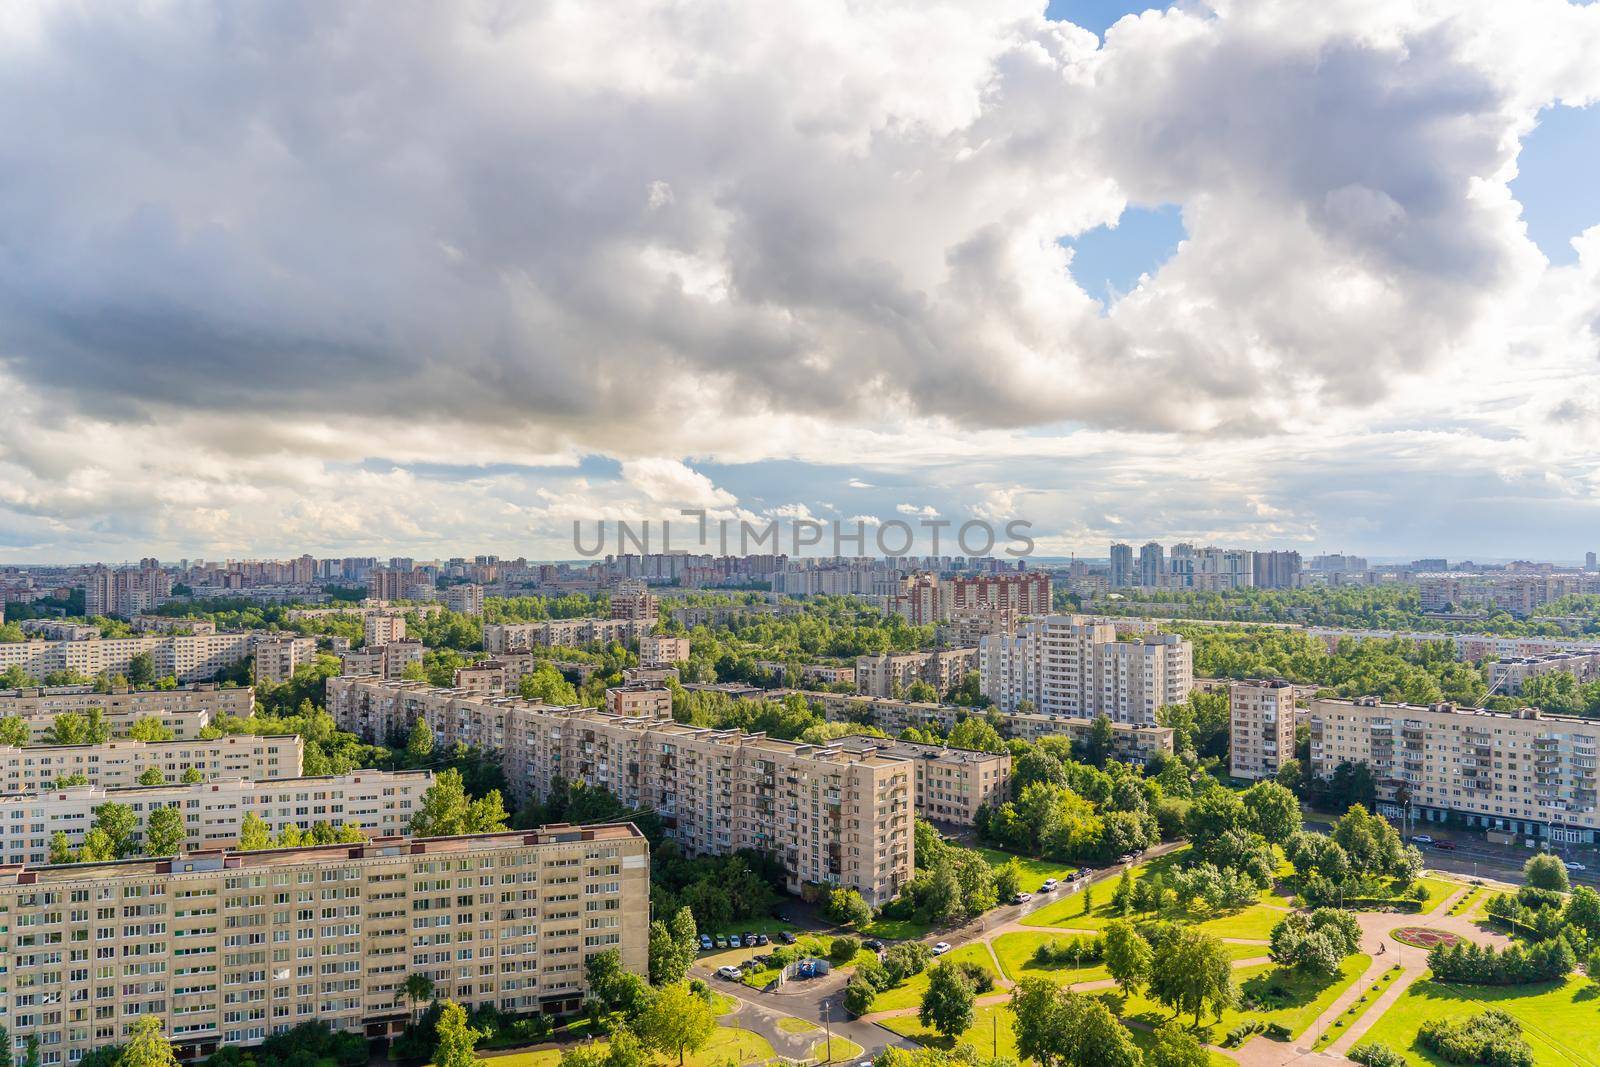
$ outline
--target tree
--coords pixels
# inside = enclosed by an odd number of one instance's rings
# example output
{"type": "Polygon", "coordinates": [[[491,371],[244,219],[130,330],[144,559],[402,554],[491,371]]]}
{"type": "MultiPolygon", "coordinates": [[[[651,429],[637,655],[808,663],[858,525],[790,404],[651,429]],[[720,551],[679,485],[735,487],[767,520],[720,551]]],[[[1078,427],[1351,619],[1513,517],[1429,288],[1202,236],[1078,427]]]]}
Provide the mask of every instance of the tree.
{"type": "Polygon", "coordinates": [[[82,744],[87,743],[87,722],[79,712],[68,711],[56,714],[46,735],[49,744],[60,746],[82,744]]]}
{"type": "Polygon", "coordinates": [[[997,900],[1002,903],[1009,903],[1022,889],[1022,870],[1017,858],[1013,857],[994,871],[994,887],[997,900]]]}
{"type": "Polygon", "coordinates": [[[1276,777],[1276,782],[1280,785],[1299,795],[1305,787],[1303,766],[1300,760],[1291,757],[1280,764],[1276,777]]]}
{"type": "Polygon", "coordinates": [[[1174,1021],[1168,1021],[1156,1030],[1154,1044],[1148,1049],[1146,1057],[1149,1067],[1210,1067],[1210,1055],[1197,1038],[1174,1021]]]}
{"type": "Polygon", "coordinates": [[[130,658],[127,673],[130,683],[135,687],[148,687],[156,680],[156,669],[154,657],[150,652],[140,652],[130,658]]]}
{"type": "Polygon", "coordinates": [[[1103,766],[1113,747],[1115,740],[1115,734],[1109,717],[1103,714],[1095,717],[1091,724],[1088,736],[1084,746],[1084,753],[1086,761],[1096,766],[1103,766]]]}
{"type": "MultiPolygon", "coordinates": [[[[468,828],[483,823],[492,823],[494,814],[487,805],[476,814],[473,807],[475,802],[467,800],[462,774],[454,768],[449,768],[436,775],[433,783],[425,793],[418,810],[413,816],[411,830],[415,836],[448,836],[481,831],[468,828]]],[[[499,827],[503,827],[505,820],[503,805],[496,790],[492,794],[495,798],[494,804],[499,807],[499,827]]]]}
{"type": "Polygon", "coordinates": [[[519,684],[519,693],[525,699],[558,706],[572,706],[580,703],[579,696],[574,686],[552,665],[546,664],[524,676],[519,684]]]}
{"type": "Polygon", "coordinates": [[[474,1050],[483,1034],[469,1026],[465,1009],[455,1001],[446,1000],[442,1004],[436,1028],[437,1043],[433,1057],[433,1067],[476,1067],[478,1060],[474,1050]]]}
{"type": "Polygon", "coordinates": [[[272,847],[271,835],[266,823],[256,811],[247,812],[240,826],[239,849],[243,851],[250,851],[267,849],[272,847]]]}
{"type": "Polygon", "coordinates": [[[929,984],[923,995],[919,1012],[919,1021],[947,1038],[952,1040],[971,1026],[973,1021],[975,993],[972,984],[960,968],[944,960],[929,971],[929,984]]]}
{"type": "Polygon", "coordinates": [[[431,978],[424,974],[409,974],[402,985],[402,993],[411,1006],[414,1022],[421,1003],[432,1000],[435,989],[435,985],[431,978]]]}
{"type": "Polygon", "coordinates": [[[1014,1028],[1019,1057],[1033,1060],[1040,1067],[1140,1067],[1142,1057],[1128,1031],[1099,999],[1057,987],[1046,979],[1028,978],[1019,983],[1012,991],[1011,1008],[1015,1018],[1014,1028]]]}
{"type": "Polygon", "coordinates": [[[1155,946],[1149,983],[1153,998],[1179,1015],[1192,1014],[1198,1027],[1202,1011],[1209,1007],[1219,1014],[1235,1001],[1235,993],[1231,973],[1231,963],[1221,940],[1191,926],[1165,932],[1155,946]]]}
{"type": "MultiPolygon", "coordinates": [[[[20,716],[5,716],[0,718],[0,746],[15,747],[25,747],[31,743],[31,731],[27,723],[20,716]]],[[[0,1067],[9,1067],[9,1065],[0,1065],[0,1067]]]]}
{"type": "Polygon", "coordinates": [[[873,913],[871,908],[857,890],[845,888],[838,888],[831,891],[825,911],[828,917],[841,924],[861,926],[871,922],[873,913]]]}
{"type": "Polygon", "coordinates": [[[419,715],[412,725],[405,749],[407,761],[414,766],[427,763],[433,752],[435,742],[434,735],[425,718],[419,715]]]}
{"type": "Polygon", "coordinates": [[[95,857],[102,859],[120,859],[135,853],[134,835],[138,824],[138,818],[130,805],[114,802],[109,802],[94,808],[95,817],[91,834],[95,830],[101,831],[105,836],[110,855],[95,857]]]}
{"type": "Polygon", "coordinates": [[[184,784],[198,784],[204,782],[204,773],[197,767],[189,767],[183,773],[180,781],[184,784]]]}
{"type": "Polygon", "coordinates": [[[161,1019],[153,1015],[142,1015],[133,1023],[128,1040],[117,1059],[116,1067],[177,1067],[177,1060],[170,1043],[163,1033],[161,1019]]]}
{"type": "Polygon", "coordinates": [[[159,767],[153,765],[142,771],[137,780],[140,786],[158,786],[165,783],[165,776],[159,767]]]}
{"type": "Polygon", "coordinates": [[[648,953],[648,971],[650,985],[664,985],[683,980],[687,969],[680,967],[677,948],[667,924],[658,919],[649,924],[648,953]]]}
{"type": "Polygon", "coordinates": [[[174,732],[162,723],[158,717],[152,716],[145,716],[136,720],[129,728],[129,737],[134,740],[146,742],[159,742],[173,740],[175,736],[174,732]]]}
{"type": "Polygon", "coordinates": [[[694,964],[699,948],[699,936],[698,927],[692,909],[687,906],[680,906],[667,926],[677,951],[677,966],[681,971],[680,980],[694,964]]]}
{"type": "Polygon", "coordinates": [[[37,1035],[30,1034],[26,1039],[23,1063],[22,1067],[40,1067],[41,1060],[40,1049],[40,1043],[37,1035]]]}
{"type": "Polygon", "coordinates": [[[1150,976],[1153,957],[1153,950],[1150,944],[1127,919],[1116,919],[1107,925],[1104,936],[1104,961],[1109,973],[1126,995],[1134,995],[1150,976]]]}
{"type": "Polygon", "coordinates": [[[716,1027],[715,1017],[709,1003],[692,991],[685,981],[662,988],[637,1020],[638,1035],[645,1047],[667,1054],[676,1054],[679,1067],[683,1067],[686,1053],[697,1051],[709,1040],[716,1027]]]}
{"type": "Polygon", "coordinates": [[[983,718],[968,717],[955,724],[947,738],[948,747],[994,753],[1003,753],[1007,751],[1006,744],[993,725],[983,718]]]}
{"type": "Polygon", "coordinates": [[[509,817],[504,806],[502,794],[498,789],[492,789],[487,794],[472,801],[468,809],[465,826],[462,832],[471,834],[495,832],[506,829],[509,817]]]}
{"type": "Polygon", "coordinates": [[[854,1016],[858,1017],[869,1012],[878,991],[872,984],[859,976],[851,979],[846,988],[844,1003],[847,1012],[854,1016]]]}
{"type": "Polygon", "coordinates": [[[13,1067],[13,1060],[12,1043],[8,1029],[0,1024],[0,1067],[13,1067]]]}
{"type": "Polygon", "coordinates": [[[1275,781],[1261,781],[1246,790],[1241,797],[1246,813],[1246,822],[1249,829],[1271,841],[1284,841],[1291,834],[1301,829],[1302,819],[1298,800],[1287,788],[1275,781]]]}
{"type": "Polygon", "coordinates": [[[1526,883],[1534,888],[1559,892],[1566,892],[1570,887],[1568,872],[1560,859],[1553,854],[1543,853],[1529,858],[1524,865],[1524,878],[1526,883]]]}
{"type": "Polygon", "coordinates": [[[180,853],[187,839],[187,827],[182,813],[177,807],[163,806],[151,811],[147,819],[144,837],[144,854],[155,857],[172,856],[180,853]]]}

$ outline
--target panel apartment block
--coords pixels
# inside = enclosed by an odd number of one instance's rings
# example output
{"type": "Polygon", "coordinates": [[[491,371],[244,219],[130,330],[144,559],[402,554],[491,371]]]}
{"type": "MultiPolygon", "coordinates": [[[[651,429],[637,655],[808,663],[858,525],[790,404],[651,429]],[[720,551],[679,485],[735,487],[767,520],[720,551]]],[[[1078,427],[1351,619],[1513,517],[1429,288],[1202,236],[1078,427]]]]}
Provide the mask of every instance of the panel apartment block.
{"type": "Polygon", "coordinates": [[[631,972],[647,969],[649,845],[632,825],[584,827],[553,825],[538,830],[428,839],[384,838],[368,843],[250,852],[203,850],[170,859],[50,866],[0,865],[0,953],[11,973],[0,987],[0,1012],[14,1041],[38,1038],[43,1064],[75,1064],[87,1051],[123,1041],[139,1015],[156,1014],[185,1059],[209,1056],[223,1045],[254,1045],[272,1034],[315,1019],[339,1030],[377,1038],[401,1032],[410,1014],[401,986],[409,974],[427,975],[441,998],[515,1012],[577,1011],[585,992],[583,962],[594,953],[617,947],[631,972]]]}
{"type": "Polygon", "coordinates": [[[150,742],[115,740],[99,744],[23,747],[0,746],[0,793],[31,793],[44,790],[60,778],[82,773],[91,785],[111,789],[136,786],[140,775],[152,767],[160,769],[168,783],[178,783],[186,771],[197,770],[208,778],[234,776],[259,780],[300,777],[305,743],[298,735],[253,736],[233,735],[218,738],[150,742]]]}
{"type": "Polygon", "coordinates": [[[1295,686],[1286,680],[1237,681],[1228,686],[1231,724],[1230,739],[1230,772],[1233,777],[1244,779],[1274,779],[1284,762],[1293,758],[1295,741],[1295,686]]]}
{"type": "Polygon", "coordinates": [[[0,691],[0,717],[18,717],[28,724],[33,741],[42,741],[58,714],[66,712],[86,713],[91,708],[101,709],[113,737],[125,737],[135,721],[155,716],[179,738],[191,738],[220,714],[247,718],[253,711],[254,689],[220,687],[208,682],[167,691],[118,688],[102,693],[89,686],[26,689],[0,691]]]}

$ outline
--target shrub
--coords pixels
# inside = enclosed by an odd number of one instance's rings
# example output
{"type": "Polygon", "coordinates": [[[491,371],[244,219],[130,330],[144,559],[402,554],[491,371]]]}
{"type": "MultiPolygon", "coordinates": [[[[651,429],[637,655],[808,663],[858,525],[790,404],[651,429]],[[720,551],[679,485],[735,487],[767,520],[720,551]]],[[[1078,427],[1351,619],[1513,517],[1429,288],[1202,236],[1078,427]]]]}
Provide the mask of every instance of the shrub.
{"type": "Polygon", "coordinates": [[[1533,1067],[1533,1052],[1523,1037],[1520,1024],[1509,1014],[1498,1010],[1490,1010],[1466,1019],[1455,1021],[1440,1019],[1428,1020],[1418,1031],[1418,1040],[1423,1046],[1451,1063],[1500,1067],[1533,1067]]]}
{"type": "Polygon", "coordinates": [[[1250,1036],[1263,1032],[1267,1025],[1258,1019],[1250,1019],[1236,1025],[1227,1032],[1222,1045],[1228,1048],[1237,1048],[1250,1036]]]}
{"type": "Polygon", "coordinates": [[[1347,1058],[1366,1067],[1407,1067],[1407,1061],[1402,1054],[1381,1043],[1372,1042],[1353,1046],[1346,1054],[1347,1058]]]}
{"type": "Polygon", "coordinates": [[[1037,946],[1032,957],[1035,963],[1043,967],[1060,966],[1077,963],[1092,963],[1102,961],[1104,954],[1103,938],[1092,936],[1053,939],[1037,946]]]}
{"type": "Polygon", "coordinates": [[[854,1016],[861,1016],[870,1011],[871,1005],[877,994],[878,990],[858,976],[850,982],[846,989],[844,1003],[847,1012],[854,1016]]]}
{"type": "Polygon", "coordinates": [[[857,938],[846,935],[841,935],[833,938],[829,948],[829,958],[836,963],[844,963],[854,958],[860,949],[860,942],[857,938]]]}
{"type": "Polygon", "coordinates": [[[974,961],[966,961],[959,964],[959,969],[972,986],[976,994],[980,995],[991,992],[994,987],[994,978],[987,968],[974,961]]]}
{"type": "Polygon", "coordinates": [[[1449,946],[1441,945],[1429,951],[1428,962],[1436,980],[1469,984],[1511,985],[1564,979],[1577,965],[1576,955],[1565,937],[1557,937],[1530,947],[1515,944],[1500,953],[1489,947],[1466,942],[1449,946]]]}
{"type": "Polygon", "coordinates": [[[892,987],[922,972],[931,958],[931,949],[927,945],[920,942],[907,942],[892,946],[885,953],[881,961],[892,987]]]}

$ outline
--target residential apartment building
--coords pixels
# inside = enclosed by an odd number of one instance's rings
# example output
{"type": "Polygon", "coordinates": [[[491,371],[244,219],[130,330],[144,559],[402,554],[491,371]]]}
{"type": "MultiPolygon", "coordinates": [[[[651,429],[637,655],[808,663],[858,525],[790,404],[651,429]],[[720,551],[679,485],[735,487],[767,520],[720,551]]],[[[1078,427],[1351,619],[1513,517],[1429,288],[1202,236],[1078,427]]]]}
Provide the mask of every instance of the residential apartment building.
{"type": "Polygon", "coordinates": [[[362,648],[341,653],[341,673],[348,676],[361,676],[401,679],[409,665],[422,663],[426,649],[420,640],[402,639],[379,645],[368,645],[362,648]]]}
{"type": "Polygon", "coordinates": [[[644,635],[639,638],[639,666],[644,667],[668,666],[688,660],[690,655],[690,639],[685,637],[662,635],[644,635]]]}
{"type": "Polygon", "coordinates": [[[979,645],[980,690],[1003,710],[1014,711],[1027,706],[1045,715],[1085,717],[1104,715],[1119,722],[1155,725],[1158,708],[1185,700],[1194,685],[1191,644],[1175,634],[1145,634],[1121,641],[1111,621],[1073,615],[1058,615],[1022,625],[1016,634],[984,638],[979,645]]]}
{"type": "Polygon", "coordinates": [[[363,619],[363,645],[369,648],[382,646],[406,639],[407,634],[405,617],[402,613],[376,612],[365,615],[363,619]]]}
{"type": "Polygon", "coordinates": [[[158,607],[170,597],[173,585],[171,575],[157,567],[114,569],[98,568],[87,576],[85,583],[85,614],[91,616],[98,615],[127,617],[158,607]]]}
{"type": "Polygon", "coordinates": [[[463,614],[474,616],[482,616],[484,612],[485,590],[483,585],[475,583],[464,583],[447,587],[445,591],[445,604],[449,610],[463,614]]]}
{"type": "Polygon", "coordinates": [[[366,576],[369,598],[374,600],[395,601],[416,599],[425,600],[433,599],[434,584],[425,571],[413,567],[374,568],[366,576]]]}
{"type": "Polygon", "coordinates": [[[215,634],[217,630],[216,623],[210,620],[180,616],[173,616],[138,614],[132,618],[132,628],[137,633],[169,633],[203,635],[215,634]]]}
{"type": "Polygon", "coordinates": [[[659,688],[670,682],[678,682],[681,674],[676,667],[668,666],[644,667],[625,667],[622,671],[622,677],[625,685],[647,685],[659,688]]]}
{"type": "Polygon", "coordinates": [[[168,783],[176,783],[192,768],[208,779],[233,776],[259,780],[301,776],[304,745],[299,735],[232,735],[216,738],[148,742],[121,740],[79,745],[0,746],[0,793],[31,793],[46,789],[61,778],[82,774],[90,784],[104,788],[127,788],[137,785],[139,776],[152,767],[159,769],[168,783]]]}
{"type": "Polygon", "coordinates": [[[389,772],[366,770],[345,775],[256,781],[228,776],[201,783],[118,788],[84,785],[31,793],[0,795],[0,863],[40,865],[48,862],[52,837],[63,832],[72,848],[79,847],[94,821],[94,810],[107,802],[127,805],[137,818],[134,840],[142,842],[150,814],[161,808],[176,808],[183,814],[188,833],[185,850],[237,845],[246,814],[257,814],[275,836],[291,825],[309,833],[319,822],[336,829],[349,823],[370,837],[403,835],[409,831],[410,822],[434,776],[428,771],[389,772]]]}
{"type": "Polygon", "coordinates": [[[426,975],[440,998],[517,1013],[577,1011],[585,997],[584,962],[592,954],[616,947],[627,971],[646,971],[649,915],[648,843],[631,824],[587,827],[555,825],[536,830],[428,839],[380,838],[368,843],[243,852],[207,848],[177,857],[56,866],[0,865],[0,953],[13,972],[0,988],[0,1012],[14,1041],[37,1039],[43,1065],[73,1064],[94,1049],[124,1041],[137,1016],[155,1014],[184,1059],[203,1059],[224,1046],[248,1046],[310,1020],[371,1038],[399,1034],[412,1014],[401,987],[410,974],[426,975]]]}
{"type": "Polygon", "coordinates": [[[253,711],[254,689],[247,687],[220,687],[212,683],[200,683],[171,690],[136,690],[120,686],[103,693],[90,686],[78,686],[0,690],[0,718],[20,718],[28,725],[33,741],[41,740],[50,730],[57,715],[65,712],[86,713],[91,709],[100,709],[113,737],[125,737],[134,722],[147,717],[157,718],[178,738],[192,738],[218,715],[248,717],[253,711]]]}
{"type": "Polygon", "coordinates": [[[538,622],[484,625],[483,649],[496,657],[505,653],[524,651],[542,647],[578,647],[596,643],[633,642],[650,633],[656,623],[653,616],[647,619],[608,619],[584,618],[542,620],[538,622]]]}
{"type": "Polygon", "coordinates": [[[917,681],[927,682],[942,694],[961,682],[967,673],[977,669],[978,651],[975,647],[954,649],[859,656],[856,661],[855,680],[857,691],[866,695],[892,697],[899,695],[917,681]]]}
{"type": "Polygon", "coordinates": [[[154,659],[156,676],[175,675],[180,683],[210,681],[220,672],[236,666],[250,656],[257,634],[250,631],[192,635],[153,635],[85,640],[0,642],[0,673],[14,666],[37,678],[55,671],[74,671],[87,676],[128,674],[133,657],[147,653],[154,659]]]}
{"type": "Polygon", "coordinates": [[[736,731],[687,726],[662,717],[632,717],[585,707],[562,708],[509,697],[487,697],[412,683],[336,678],[328,682],[329,707],[341,727],[373,739],[408,730],[418,717],[427,721],[440,745],[464,744],[500,753],[511,791],[518,801],[548,797],[558,779],[606,789],[630,807],[654,809],[688,854],[723,854],[745,848],[772,853],[785,868],[792,891],[811,883],[855,888],[874,905],[890,900],[912,875],[913,766],[906,758],[876,753],[857,754],[832,744],[805,744],[736,731]]]}
{"type": "Polygon", "coordinates": [[[959,613],[1006,612],[1021,616],[1047,614],[1051,609],[1051,578],[1045,572],[1016,572],[1012,573],[943,577],[929,573],[914,574],[900,579],[898,591],[890,600],[889,608],[917,626],[948,622],[959,613]]]}
{"type": "Polygon", "coordinates": [[[1471,608],[1487,608],[1525,617],[1546,604],[1570,595],[1600,593],[1600,575],[1575,572],[1539,574],[1513,573],[1487,574],[1427,574],[1418,576],[1417,585],[1420,608],[1425,611],[1440,612],[1471,608]]]}
{"type": "Polygon", "coordinates": [[[863,754],[876,753],[910,760],[914,767],[914,807],[917,814],[927,819],[967,827],[975,825],[979,808],[986,807],[992,809],[1009,799],[1009,784],[1012,760],[1009,754],[999,754],[858,735],[838,739],[836,744],[841,750],[863,754]]]}
{"type": "Polygon", "coordinates": [[[1380,812],[1396,816],[1407,791],[1414,815],[1426,821],[1453,821],[1562,843],[1595,841],[1600,721],[1549,715],[1532,708],[1506,713],[1460,708],[1444,703],[1425,706],[1384,704],[1372,697],[1353,700],[1314,700],[1309,711],[1311,769],[1319,776],[1330,777],[1341,762],[1368,764],[1376,778],[1380,812]]]}
{"type": "Polygon", "coordinates": [[[638,684],[607,688],[604,693],[604,708],[615,715],[631,718],[670,718],[672,713],[672,695],[670,690],[660,686],[645,684],[638,684]]]}
{"type": "Polygon", "coordinates": [[[650,591],[646,582],[638,580],[623,580],[609,597],[610,617],[615,620],[630,620],[654,624],[659,614],[659,601],[650,591]]]}
{"type": "MultiPolygon", "coordinates": [[[[976,709],[956,705],[807,691],[805,697],[831,721],[849,721],[873,725],[894,736],[908,727],[920,729],[933,726],[946,735],[959,720],[978,713],[992,722],[1003,736],[1032,742],[1047,736],[1062,736],[1078,744],[1087,743],[1094,719],[1053,716],[1038,713],[1006,712],[994,708],[976,709]]],[[[1168,727],[1112,722],[1112,758],[1141,767],[1156,756],[1175,754],[1174,731],[1168,727]]]]}
{"type": "Polygon", "coordinates": [[[286,634],[272,634],[258,637],[254,646],[253,672],[256,683],[279,684],[289,681],[296,670],[313,662],[317,652],[316,638],[286,634]]]}
{"type": "Polygon", "coordinates": [[[833,685],[840,684],[854,686],[856,681],[856,671],[854,667],[819,663],[792,664],[774,660],[756,660],[754,664],[756,669],[781,681],[793,670],[798,676],[802,684],[833,685]]]}
{"type": "Polygon", "coordinates": [[[1278,680],[1232,682],[1228,687],[1230,708],[1230,773],[1235,779],[1275,779],[1280,767],[1294,756],[1295,738],[1295,705],[1296,687],[1290,682],[1278,680]]]}
{"type": "Polygon", "coordinates": [[[1600,677],[1600,650],[1568,650],[1527,656],[1516,656],[1494,661],[1488,665],[1490,691],[1498,695],[1517,695],[1522,693],[1525,682],[1534,677],[1554,673],[1569,673],[1581,683],[1600,677]]]}

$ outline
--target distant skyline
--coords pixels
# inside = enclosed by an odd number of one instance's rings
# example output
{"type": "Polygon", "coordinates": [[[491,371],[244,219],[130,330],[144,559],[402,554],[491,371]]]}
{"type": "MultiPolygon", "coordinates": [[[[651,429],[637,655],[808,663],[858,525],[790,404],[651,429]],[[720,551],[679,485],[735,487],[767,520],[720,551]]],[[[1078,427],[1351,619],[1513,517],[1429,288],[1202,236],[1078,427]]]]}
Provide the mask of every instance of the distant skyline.
{"type": "Polygon", "coordinates": [[[1600,182],[1600,5],[1548,0],[1190,0],[1165,8],[1107,0],[828,0],[802,5],[726,0],[592,4],[161,2],[17,0],[0,17],[0,563],[365,554],[569,556],[573,520],[674,516],[683,507],[731,518],[1027,518],[1045,555],[1102,555],[1114,539],[1346,552],[1382,559],[1579,559],[1600,540],[1600,182]]]}

